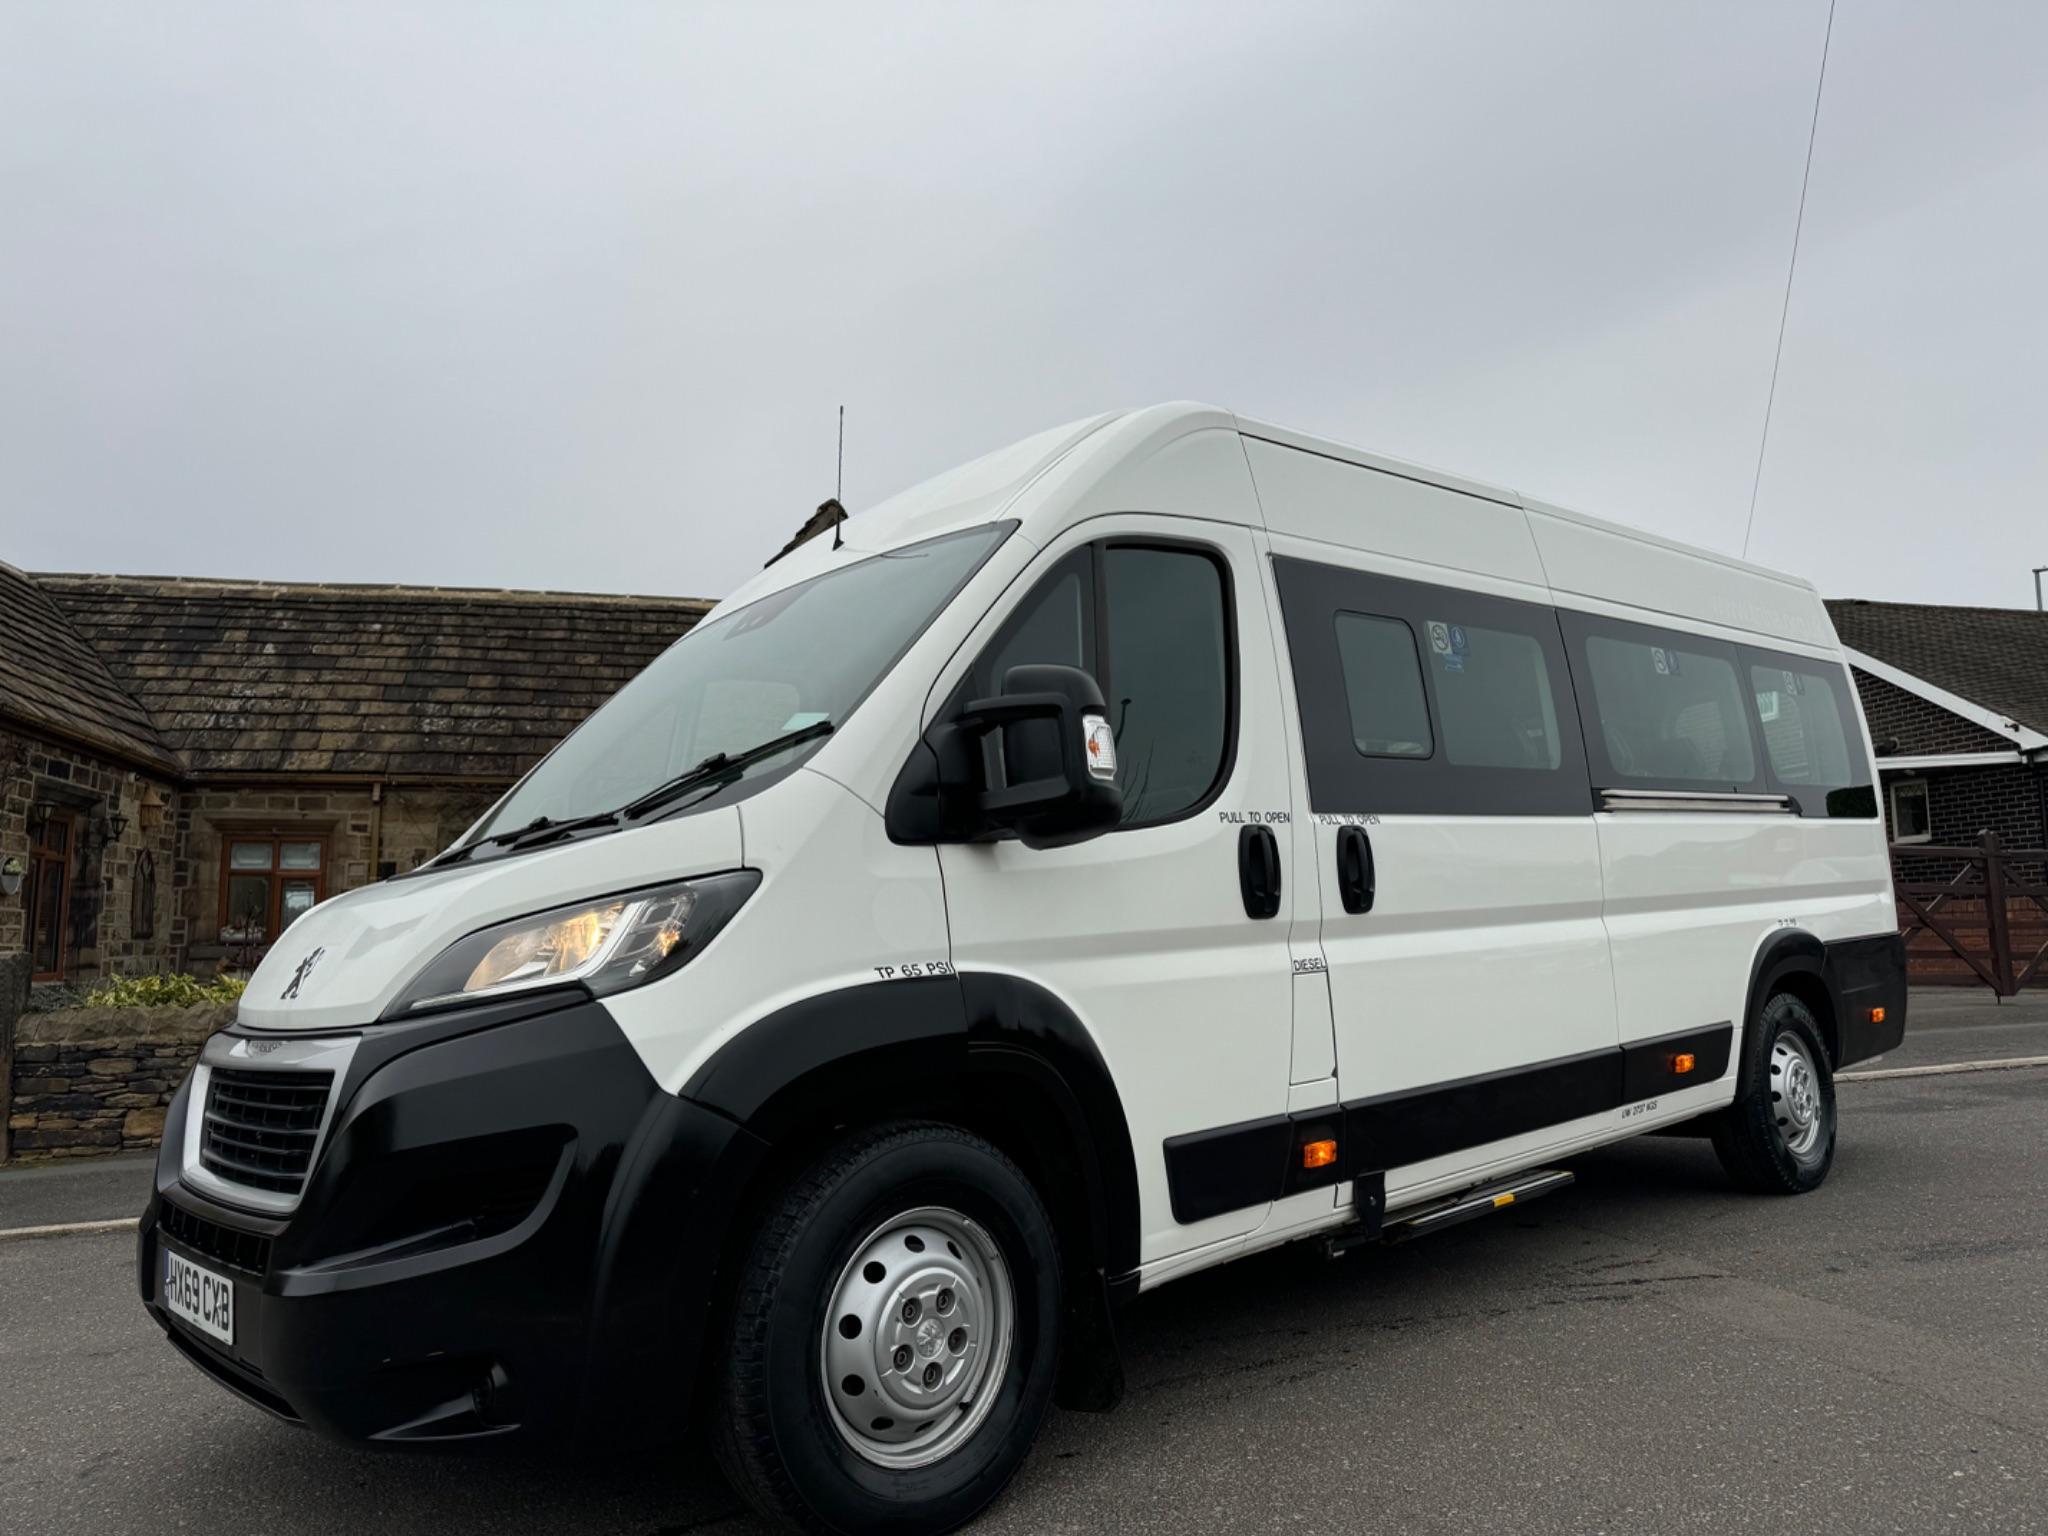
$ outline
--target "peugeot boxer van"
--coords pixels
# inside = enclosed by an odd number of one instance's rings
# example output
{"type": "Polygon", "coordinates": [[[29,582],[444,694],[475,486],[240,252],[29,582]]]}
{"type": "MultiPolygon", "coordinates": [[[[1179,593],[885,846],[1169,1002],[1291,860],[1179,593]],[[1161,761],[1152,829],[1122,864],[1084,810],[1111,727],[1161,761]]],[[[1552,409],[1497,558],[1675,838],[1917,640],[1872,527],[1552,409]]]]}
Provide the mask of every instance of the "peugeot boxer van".
{"type": "Polygon", "coordinates": [[[1119,1397],[1118,1305],[1174,1278],[1288,1241],[1349,1246],[1424,1231],[1559,1187],[1582,1150],[1683,1123],[1705,1134],[1739,1186],[1796,1195],[1826,1178],[1837,1139],[1832,1074],[1901,1040],[1907,992],[1866,726],[1827,614],[1810,585],[1514,494],[1192,405],[1170,405],[1063,426],[941,476],[794,550],[733,594],[555,749],[456,844],[420,869],[318,905],[276,944],[172,1106],[138,1251],[140,1296],[177,1351],[228,1389],[280,1417],[358,1440],[709,1434],[734,1484],[769,1517],[809,1530],[942,1532],[968,1521],[1005,1486],[1053,1403],[1104,1410],[1119,1397]]]}

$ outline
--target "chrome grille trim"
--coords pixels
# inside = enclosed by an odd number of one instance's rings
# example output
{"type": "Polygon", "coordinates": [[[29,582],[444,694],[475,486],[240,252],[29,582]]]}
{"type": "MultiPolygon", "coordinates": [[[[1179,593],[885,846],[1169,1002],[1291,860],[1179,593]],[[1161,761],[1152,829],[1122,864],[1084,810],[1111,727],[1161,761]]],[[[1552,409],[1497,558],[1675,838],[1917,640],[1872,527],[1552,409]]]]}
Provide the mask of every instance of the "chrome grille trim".
{"type": "MultiPolygon", "coordinates": [[[[294,1211],[323,1149],[339,1094],[361,1036],[250,1036],[221,1033],[208,1040],[193,1074],[181,1162],[181,1179],[188,1187],[222,1204],[276,1217],[294,1211]],[[267,1072],[291,1073],[303,1087],[309,1074],[327,1074],[328,1082],[317,1125],[309,1133],[280,1128],[278,1134],[299,1140],[310,1134],[305,1177],[291,1190],[264,1187],[235,1177],[234,1137],[261,1142],[262,1138],[213,1113],[214,1072],[231,1071],[245,1081],[267,1072]]],[[[223,1092],[233,1095],[233,1081],[222,1081],[223,1092]]],[[[249,1171],[257,1172],[260,1159],[251,1158],[249,1171]]],[[[283,1176],[272,1174],[273,1182],[283,1182],[283,1176]]]]}

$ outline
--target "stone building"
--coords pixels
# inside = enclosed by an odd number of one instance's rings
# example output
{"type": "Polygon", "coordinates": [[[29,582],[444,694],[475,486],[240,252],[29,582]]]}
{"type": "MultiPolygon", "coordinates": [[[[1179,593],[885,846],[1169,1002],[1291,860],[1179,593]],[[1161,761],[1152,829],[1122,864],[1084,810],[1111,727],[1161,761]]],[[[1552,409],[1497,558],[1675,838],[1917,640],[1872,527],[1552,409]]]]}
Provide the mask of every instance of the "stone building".
{"type": "Polygon", "coordinates": [[[85,983],[114,974],[246,967],[307,906],[330,895],[416,865],[444,846],[563,735],[700,617],[709,603],[671,598],[24,573],[0,563],[0,876],[0,954],[28,949],[38,980],[85,983]]]}
{"type": "Polygon", "coordinates": [[[1982,831],[1995,831],[2007,848],[2048,848],[2048,615],[2037,611],[1835,600],[1827,604],[1855,677],[1875,747],[1887,827],[1895,844],[1957,846],[1974,843],[1982,831]]]}

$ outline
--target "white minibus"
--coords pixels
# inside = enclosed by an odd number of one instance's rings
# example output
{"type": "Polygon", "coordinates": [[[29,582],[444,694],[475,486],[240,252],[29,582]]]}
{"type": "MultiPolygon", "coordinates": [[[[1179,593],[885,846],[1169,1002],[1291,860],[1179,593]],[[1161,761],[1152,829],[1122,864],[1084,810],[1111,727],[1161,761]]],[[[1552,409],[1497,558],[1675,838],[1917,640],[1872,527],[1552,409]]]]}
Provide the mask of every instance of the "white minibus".
{"type": "Polygon", "coordinates": [[[171,1108],[139,1245],[140,1296],[177,1350],[217,1382],[284,1419],[368,1441],[709,1435],[732,1482],[769,1518],[809,1531],[945,1532],[971,1520],[1012,1477],[1052,1404],[1106,1410],[1121,1393],[1117,1309],[1149,1287],[1274,1245],[1405,1238],[1560,1187],[1581,1150],[1689,1123],[1744,1189],[1794,1195],[1826,1178],[1837,1142],[1833,1073],[1901,1040],[1906,982],[1866,725],[1827,614],[1811,585],[1484,485],[1188,404],[1062,426],[940,476],[792,550],[716,607],[426,866],[316,906],[277,942],[171,1108]]]}

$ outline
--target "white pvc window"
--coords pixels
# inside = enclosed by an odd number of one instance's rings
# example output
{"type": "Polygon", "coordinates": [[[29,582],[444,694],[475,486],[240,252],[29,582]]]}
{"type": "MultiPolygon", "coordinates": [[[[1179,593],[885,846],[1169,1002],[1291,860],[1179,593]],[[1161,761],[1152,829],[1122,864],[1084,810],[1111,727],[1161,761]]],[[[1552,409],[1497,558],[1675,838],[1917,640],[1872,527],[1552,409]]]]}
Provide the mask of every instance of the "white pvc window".
{"type": "Polygon", "coordinates": [[[1924,780],[1900,780],[1890,786],[1893,840],[1899,843],[1928,843],[1931,839],[1931,826],[1928,782],[1924,780]]]}

